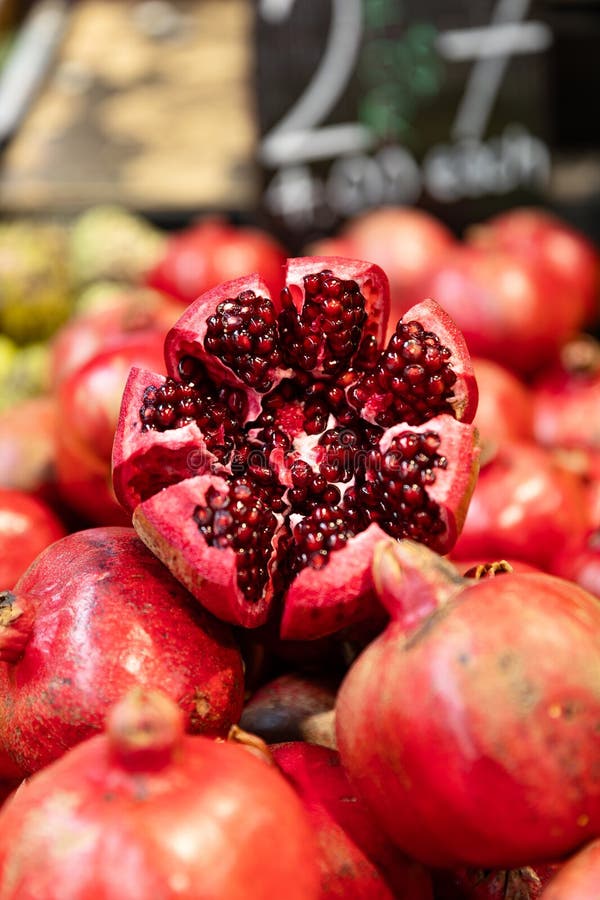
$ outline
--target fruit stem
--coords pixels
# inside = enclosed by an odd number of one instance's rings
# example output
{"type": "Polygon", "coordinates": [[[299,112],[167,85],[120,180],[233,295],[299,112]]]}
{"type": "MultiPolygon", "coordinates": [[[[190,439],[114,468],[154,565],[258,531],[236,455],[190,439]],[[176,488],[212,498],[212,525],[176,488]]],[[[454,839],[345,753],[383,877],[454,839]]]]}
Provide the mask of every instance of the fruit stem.
{"type": "Polygon", "coordinates": [[[250,732],[246,731],[234,724],[230,728],[226,739],[227,743],[233,743],[238,744],[251,754],[256,756],[269,765],[275,765],[274,759],[267,743],[259,736],[250,732]]]}
{"type": "Polygon", "coordinates": [[[132,772],[147,772],[162,769],[172,762],[175,753],[182,741],[184,730],[184,719],[182,711],[172,700],[159,691],[137,687],[130,691],[112,708],[107,718],[107,733],[112,754],[121,766],[132,772]]]}
{"type": "Polygon", "coordinates": [[[16,595],[11,591],[1,591],[0,596],[0,661],[8,663],[14,663],[20,658],[31,635],[34,619],[34,612],[32,606],[16,595]]]}
{"type": "Polygon", "coordinates": [[[376,590],[382,603],[389,613],[393,621],[402,625],[404,631],[408,633],[418,628],[426,617],[457,594],[469,583],[449,561],[423,545],[409,540],[383,540],[375,546],[373,561],[373,575],[376,590]]]}

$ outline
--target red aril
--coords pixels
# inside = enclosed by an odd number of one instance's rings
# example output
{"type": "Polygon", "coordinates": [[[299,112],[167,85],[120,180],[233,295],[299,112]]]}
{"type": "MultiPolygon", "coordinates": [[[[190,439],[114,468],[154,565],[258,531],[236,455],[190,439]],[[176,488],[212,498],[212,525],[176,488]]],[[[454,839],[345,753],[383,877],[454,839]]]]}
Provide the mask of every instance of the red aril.
{"type": "Polygon", "coordinates": [[[173,234],[168,241],[163,255],[146,276],[147,284],[188,304],[195,300],[198,296],[225,281],[233,280],[250,272],[258,272],[272,293],[279,291],[283,285],[286,250],[268,233],[258,228],[245,226],[237,226],[216,218],[208,218],[173,234]]]}
{"type": "Polygon", "coordinates": [[[279,745],[271,748],[274,760],[303,801],[318,847],[318,857],[321,879],[320,897],[324,900],[339,898],[346,900],[394,900],[432,900],[431,878],[423,867],[399,854],[397,850],[382,834],[365,805],[355,796],[335,750],[298,741],[279,745]]]}
{"type": "Polygon", "coordinates": [[[559,552],[577,547],[591,526],[584,483],[576,473],[565,468],[544,448],[525,442],[505,442],[494,456],[483,462],[461,535],[452,552],[453,559],[485,559],[492,561],[506,557],[518,559],[550,571],[559,552]]]}
{"type": "Polygon", "coordinates": [[[255,628],[266,621],[270,607],[283,602],[282,636],[287,639],[320,637],[378,613],[369,570],[373,543],[385,534],[421,539],[440,550],[450,550],[460,529],[478,465],[472,419],[478,394],[464,340],[452,321],[433,300],[420,303],[407,312],[384,347],[388,303],[387,280],[377,265],[339,258],[301,258],[288,262],[285,290],[273,300],[257,275],[224,284],[200,297],[172,328],[165,341],[166,376],[134,368],[126,386],[113,452],[113,475],[116,494],[126,508],[133,511],[135,528],[150,548],[212,613],[233,623],[255,628]]]}
{"type": "Polygon", "coordinates": [[[110,711],[105,734],[92,737],[31,778],[0,810],[0,895],[5,900],[125,900],[263,900],[284,896],[290,900],[316,900],[319,896],[315,844],[306,815],[297,796],[279,772],[238,745],[183,734],[183,715],[167,697],[155,691],[130,692],[110,711]]]}
{"type": "Polygon", "coordinates": [[[548,211],[537,208],[516,208],[503,213],[469,230],[468,239],[476,245],[504,250],[544,267],[555,281],[566,287],[568,302],[576,327],[597,322],[600,281],[600,256],[591,241],[581,232],[548,211]]]}
{"type": "Polygon", "coordinates": [[[0,741],[24,772],[34,772],[101,728],[108,706],[134,685],[160,689],[177,701],[184,711],[188,730],[215,735],[224,734],[239,717],[243,701],[242,661],[228,628],[207,615],[153,555],[149,553],[131,528],[96,528],[71,534],[44,550],[11,591],[2,595],[2,628],[0,636],[0,741]]]}
{"type": "Polygon", "coordinates": [[[337,739],[341,759],[359,796],[365,800],[381,827],[402,851],[433,866],[451,868],[462,866],[506,869],[557,860],[598,833],[600,826],[600,783],[596,766],[600,709],[600,603],[577,585],[544,573],[503,574],[478,580],[462,579],[446,562],[421,545],[388,541],[376,550],[373,575],[381,598],[391,614],[391,624],[362,654],[342,682],[336,706],[337,739]]]}
{"type": "Polygon", "coordinates": [[[39,553],[55,541],[64,536],[66,531],[62,521],[50,506],[40,499],[26,492],[0,488],[0,591],[10,590],[39,553]]]}

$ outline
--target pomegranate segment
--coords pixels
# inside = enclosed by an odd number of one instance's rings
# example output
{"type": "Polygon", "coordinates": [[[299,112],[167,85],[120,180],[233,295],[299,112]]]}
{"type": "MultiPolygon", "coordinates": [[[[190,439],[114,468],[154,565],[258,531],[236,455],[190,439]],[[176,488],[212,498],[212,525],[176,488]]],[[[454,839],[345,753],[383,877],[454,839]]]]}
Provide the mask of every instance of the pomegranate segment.
{"type": "Polygon", "coordinates": [[[384,348],[389,292],[383,271],[367,263],[332,257],[289,260],[285,287],[275,301],[257,275],[227,283],[201,296],[171,329],[165,341],[166,376],[134,369],[125,390],[113,454],[114,487],[123,506],[134,514],[134,526],[150,548],[210,611],[228,621],[253,628],[265,622],[273,599],[285,601],[284,637],[316,638],[368,617],[375,611],[370,571],[372,536],[412,537],[444,553],[450,550],[460,530],[478,466],[473,421],[478,393],[464,339],[448,315],[432,300],[423,301],[405,314],[384,348]]]}

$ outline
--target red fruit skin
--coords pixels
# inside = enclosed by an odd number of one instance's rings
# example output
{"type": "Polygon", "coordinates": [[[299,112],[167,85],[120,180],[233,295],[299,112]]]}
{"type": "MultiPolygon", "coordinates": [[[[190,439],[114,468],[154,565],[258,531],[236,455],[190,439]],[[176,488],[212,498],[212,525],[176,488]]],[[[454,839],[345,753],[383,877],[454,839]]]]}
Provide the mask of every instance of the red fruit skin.
{"type": "Polygon", "coordinates": [[[538,208],[517,208],[501,214],[471,229],[468,234],[469,240],[476,245],[488,248],[495,247],[533,261],[546,268],[553,278],[563,282],[567,287],[574,318],[583,322],[593,323],[597,320],[600,283],[600,257],[594,245],[579,231],[549,212],[538,208]]]}
{"type": "Polygon", "coordinates": [[[388,336],[392,333],[398,319],[402,317],[413,302],[423,299],[427,294],[417,298],[413,294],[413,301],[407,302],[407,293],[429,267],[457,242],[448,228],[439,220],[422,210],[408,207],[389,206],[374,209],[351,219],[339,237],[324,240],[313,246],[313,252],[326,255],[346,256],[373,261],[386,272],[390,283],[391,303],[388,336]]]}
{"type": "Polygon", "coordinates": [[[346,774],[340,763],[339,754],[333,749],[297,741],[273,746],[271,750],[274,760],[302,799],[318,844],[321,881],[320,899],[327,900],[335,898],[382,900],[433,900],[431,878],[422,866],[402,856],[382,834],[365,805],[354,795],[346,774]]]}
{"type": "Polygon", "coordinates": [[[62,500],[92,524],[105,525],[129,525],[132,517],[120,507],[113,492],[111,467],[113,442],[118,420],[122,395],[131,367],[135,365],[155,368],[162,365],[164,333],[156,330],[123,337],[90,359],[80,368],[72,372],[60,385],[57,396],[57,415],[60,422],[69,422],[69,427],[58,427],[56,434],[56,462],[58,487],[62,500]]]}
{"type": "Polygon", "coordinates": [[[97,354],[108,349],[114,342],[118,344],[124,337],[131,337],[151,331],[158,330],[164,334],[184,311],[183,305],[173,299],[145,289],[115,287],[115,296],[107,300],[102,308],[78,314],[64,325],[53,337],[51,347],[51,381],[55,386],[97,354]]]}
{"type": "Polygon", "coordinates": [[[234,226],[217,219],[208,219],[174,234],[167,244],[164,256],[146,276],[147,284],[188,304],[195,300],[198,296],[223,282],[238,278],[250,272],[258,272],[266,283],[269,291],[275,296],[283,286],[283,270],[287,254],[284,248],[269,234],[257,228],[234,226]]]}
{"type": "Polygon", "coordinates": [[[508,442],[499,448],[495,456],[482,465],[460,536],[452,551],[453,559],[484,559],[492,561],[508,557],[522,560],[547,571],[553,571],[558,553],[578,546],[591,526],[583,482],[576,473],[563,468],[544,448],[522,442],[508,442]]]}
{"type": "Polygon", "coordinates": [[[556,556],[553,568],[554,572],[561,577],[573,581],[600,599],[600,543],[598,530],[594,530],[578,547],[570,548],[556,556]]]}
{"type": "Polygon", "coordinates": [[[17,581],[41,551],[67,533],[62,522],[49,505],[34,496],[24,492],[0,488],[0,590],[11,590],[17,581]]]}
{"type": "MultiPolygon", "coordinates": [[[[597,724],[600,711],[600,676],[595,662],[600,651],[600,604],[581,588],[547,574],[507,574],[470,583],[408,634],[400,617],[358,658],[341,685],[336,706],[337,741],[342,761],[358,793],[368,804],[384,831],[403,851],[435,867],[514,868],[560,858],[599,832],[600,824],[600,778],[594,763],[597,756],[597,724]]],[[[397,583],[398,594],[410,606],[410,593],[397,583]]]]}
{"type": "Polygon", "coordinates": [[[555,282],[546,270],[509,253],[495,250],[489,252],[473,246],[457,245],[431,266],[408,292],[407,302],[415,302],[431,296],[450,314],[463,334],[472,355],[492,359],[522,376],[530,376],[556,359],[559,349],[582,325],[573,321],[563,287],[555,282]]]}
{"type": "MultiPolygon", "coordinates": [[[[209,617],[143,545],[131,528],[93,528],[67,536],[42,553],[15,586],[15,602],[29,611],[32,618],[30,635],[14,662],[0,664],[0,739],[15,762],[28,774],[46,765],[74,745],[101,729],[108,707],[129,688],[136,685],[162,689],[184,709],[188,731],[223,735],[238,719],[243,705],[243,678],[241,658],[227,627],[209,617]]],[[[0,659],[7,659],[7,633],[0,633],[0,659]]]]}
{"type": "Polygon", "coordinates": [[[55,466],[55,449],[57,420],[55,402],[53,396],[41,396],[22,401],[18,404],[0,412],[0,487],[35,493],[45,499],[54,498],[55,466]]]}
{"type": "Polygon", "coordinates": [[[580,448],[593,451],[600,451],[600,418],[597,413],[600,408],[600,370],[589,373],[569,373],[560,367],[542,376],[535,385],[533,391],[533,425],[535,438],[542,446],[572,449],[580,448]]]}
{"type": "Polygon", "coordinates": [[[544,890],[542,896],[542,900],[585,900],[597,897],[600,893],[600,840],[596,839],[580,850],[564,863],[544,890]]]}
{"type": "Polygon", "coordinates": [[[474,423],[478,430],[483,445],[498,445],[508,441],[533,441],[533,396],[530,387],[512,372],[499,363],[482,358],[472,358],[472,363],[478,387],[479,398],[474,423]]]}
{"type": "Polygon", "coordinates": [[[30,779],[0,812],[0,895],[6,900],[157,900],[263,900],[284,896],[293,900],[315,900],[319,897],[315,845],[302,806],[282,775],[239,746],[198,737],[180,736],[168,759],[169,746],[154,764],[122,757],[111,736],[101,735],[91,738],[30,779]]]}

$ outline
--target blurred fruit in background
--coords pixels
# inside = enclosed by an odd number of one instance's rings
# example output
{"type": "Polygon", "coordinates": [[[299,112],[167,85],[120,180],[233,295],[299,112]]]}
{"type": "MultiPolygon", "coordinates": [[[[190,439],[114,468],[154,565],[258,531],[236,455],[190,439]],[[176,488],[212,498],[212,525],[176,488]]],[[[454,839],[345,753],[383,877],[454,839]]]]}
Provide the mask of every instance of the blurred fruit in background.
{"type": "Polygon", "coordinates": [[[0,223],[0,332],[17,343],[23,344],[47,339],[69,316],[72,309],[73,296],[68,263],[66,230],[52,223],[16,221],[0,223]]]}
{"type": "Polygon", "coordinates": [[[285,248],[272,236],[261,229],[244,226],[235,226],[217,218],[210,218],[175,233],[167,243],[164,254],[146,276],[146,284],[189,304],[205,291],[221,283],[256,272],[261,275],[272,294],[276,295],[283,286],[283,268],[287,255],[285,248]]]}
{"type": "Polygon", "coordinates": [[[139,283],[145,274],[162,255],[167,239],[166,235],[156,228],[145,218],[117,205],[98,205],[90,208],[75,218],[69,231],[69,250],[72,275],[75,284],[80,286],[103,280],[131,283],[139,283]]]}
{"type": "Polygon", "coordinates": [[[19,578],[42,550],[66,534],[66,530],[60,519],[48,504],[26,492],[0,488],[0,590],[11,590],[19,578]]]}

